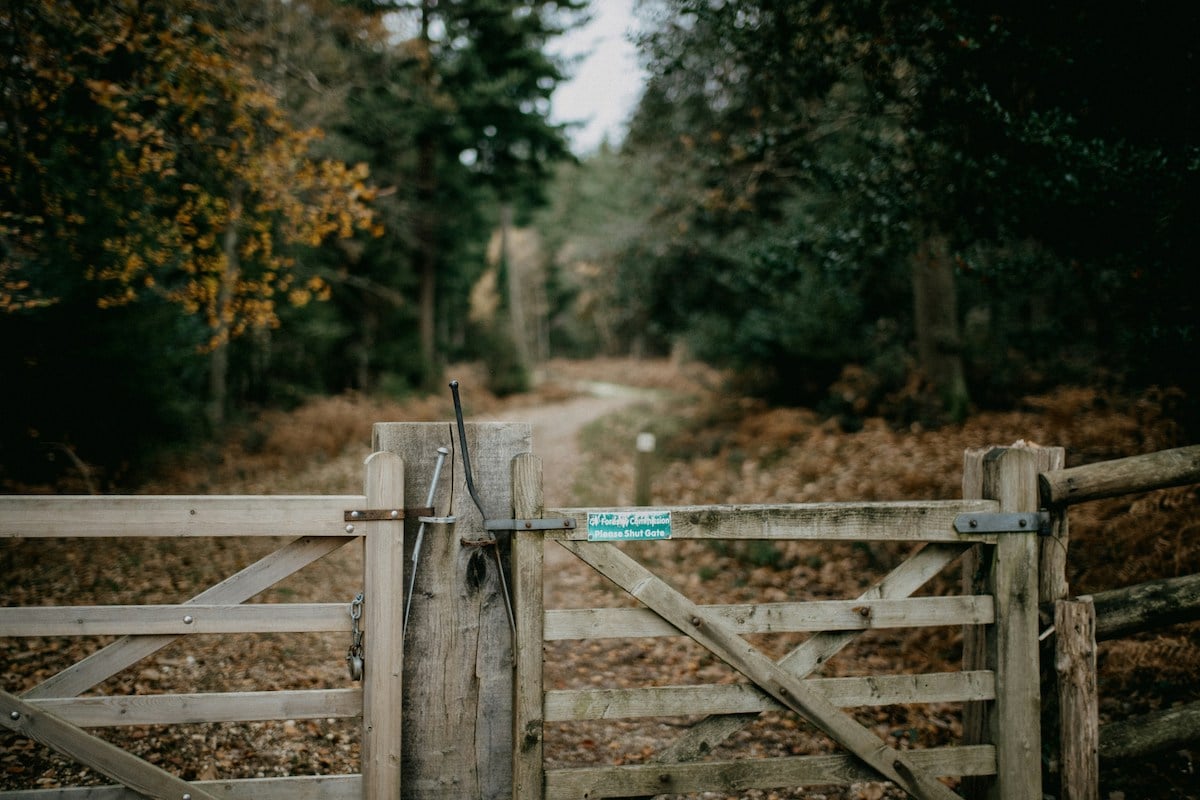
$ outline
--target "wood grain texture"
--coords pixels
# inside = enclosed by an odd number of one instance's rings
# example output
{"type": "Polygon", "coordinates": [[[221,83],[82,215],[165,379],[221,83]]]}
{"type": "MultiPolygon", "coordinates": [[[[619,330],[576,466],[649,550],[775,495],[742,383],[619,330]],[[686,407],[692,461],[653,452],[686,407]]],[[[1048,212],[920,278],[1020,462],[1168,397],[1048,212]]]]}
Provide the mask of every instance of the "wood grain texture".
{"type": "MultiPolygon", "coordinates": [[[[993,501],[959,501],[788,504],[743,506],[739,505],[678,506],[670,508],[671,536],[677,539],[751,539],[843,541],[970,542],[995,541],[993,534],[958,534],[953,527],[955,517],[962,513],[995,511],[997,507],[993,501]]],[[[589,512],[613,509],[565,508],[548,510],[547,516],[575,518],[577,527],[572,530],[548,532],[547,539],[586,541],[588,537],[587,516],[589,512]]]]}
{"type": "MultiPolygon", "coordinates": [[[[744,714],[783,709],[782,705],[750,683],[674,686],[631,689],[554,690],[545,693],[545,721],[566,721],[592,719],[622,719],[642,717],[694,716],[700,714],[744,714]]],[[[982,671],[969,673],[937,673],[913,675],[880,675],[864,677],[807,679],[807,685],[827,701],[841,708],[885,705],[986,700],[995,698],[993,673],[982,671]]]]}
{"type": "Polygon", "coordinates": [[[1044,471],[1039,479],[1040,495],[1043,503],[1049,505],[1069,505],[1105,498],[1200,482],[1200,444],[1178,448],[1070,468],[1044,471]]]}
{"type": "MultiPolygon", "coordinates": [[[[749,759],[677,765],[652,764],[601,768],[580,768],[547,770],[547,800],[571,800],[690,793],[697,793],[715,785],[727,785],[734,792],[742,792],[748,789],[830,784],[841,785],[877,779],[872,770],[861,761],[849,755],[828,755],[770,759],[749,759]]],[[[989,745],[909,751],[907,755],[913,765],[925,772],[940,775],[967,775],[991,773],[995,768],[994,751],[989,745]]]]}
{"type": "MultiPolygon", "coordinates": [[[[724,621],[740,634],[830,631],[860,631],[872,629],[987,624],[994,622],[994,605],[991,596],[880,599],[753,604],[707,605],[703,607],[724,621]]],[[[640,608],[552,609],[546,612],[545,637],[547,641],[585,639],[678,636],[679,632],[654,612],[640,608]]]]}
{"type": "Polygon", "coordinates": [[[264,691],[258,692],[170,694],[115,696],[92,696],[76,698],[54,698],[28,701],[33,707],[44,709],[79,727],[102,727],[134,725],[256,721],[261,720],[344,718],[362,715],[362,690],[352,689],[264,691]]]}
{"type": "Polygon", "coordinates": [[[360,495],[299,496],[271,495],[209,496],[168,496],[133,495],[129,496],[0,496],[0,538],[180,537],[263,536],[353,536],[344,529],[343,511],[363,507],[366,498],[360,495]]]}
{"type": "MultiPolygon", "coordinates": [[[[517,530],[513,539],[513,563],[516,628],[513,742],[513,797],[517,800],[540,800],[543,796],[544,724],[543,715],[543,653],[545,610],[544,605],[544,539],[540,531],[517,530]]],[[[521,454],[513,460],[513,513],[515,519],[541,518],[544,508],[541,459],[531,454],[521,454]]]]}
{"type": "MultiPolygon", "coordinates": [[[[362,621],[365,632],[363,695],[362,787],[365,800],[394,800],[401,792],[402,718],[400,712],[403,683],[404,644],[402,628],[404,613],[404,523],[396,521],[369,521],[356,525],[364,538],[364,599],[362,621]]],[[[373,452],[366,461],[365,494],[370,508],[403,508],[405,501],[405,464],[397,454],[386,452],[373,452]]]]}
{"type": "MultiPolygon", "coordinates": [[[[439,515],[455,517],[453,524],[427,524],[406,635],[404,668],[402,798],[507,800],[512,797],[513,649],[504,585],[496,563],[497,546],[486,543],[492,538],[483,527],[484,518],[469,497],[457,434],[452,423],[378,423],[374,428],[374,449],[400,454],[406,465],[406,496],[425,498],[438,447],[451,447],[452,454],[433,504],[439,515]]],[[[513,510],[511,463],[516,454],[531,452],[529,424],[473,423],[465,426],[475,485],[488,519],[510,519],[513,510]]],[[[508,560],[510,536],[497,536],[504,560],[508,560]]],[[[415,533],[416,519],[405,523],[415,533]]]]}
{"type": "Polygon", "coordinates": [[[1096,677],[1096,614],[1091,602],[1086,600],[1061,600],[1055,606],[1055,667],[1059,700],[1059,725],[1061,744],[1061,790],[1059,796],[1065,800],[1099,800],[1099,706],[1096,677]]]}

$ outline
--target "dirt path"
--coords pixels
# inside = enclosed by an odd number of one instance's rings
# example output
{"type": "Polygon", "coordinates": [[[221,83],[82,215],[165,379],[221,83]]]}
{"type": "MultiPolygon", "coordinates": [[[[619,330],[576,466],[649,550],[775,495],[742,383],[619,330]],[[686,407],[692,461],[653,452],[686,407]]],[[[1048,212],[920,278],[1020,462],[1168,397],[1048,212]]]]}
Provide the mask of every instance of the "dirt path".
{"type": "Polygon", "coordinates": [[[587,393],[561,402],[506,410],[486,419],[528,423],[532,426],[533,452],[542,459],[544,495],[547,506],[567,507],[577,504],[575,485],[581,456],[580,435],[587,425],[606,416],[620,411],[653,396],[653,391],[607,383],[590,381],[574,383],[574,387],[587,393]]]}

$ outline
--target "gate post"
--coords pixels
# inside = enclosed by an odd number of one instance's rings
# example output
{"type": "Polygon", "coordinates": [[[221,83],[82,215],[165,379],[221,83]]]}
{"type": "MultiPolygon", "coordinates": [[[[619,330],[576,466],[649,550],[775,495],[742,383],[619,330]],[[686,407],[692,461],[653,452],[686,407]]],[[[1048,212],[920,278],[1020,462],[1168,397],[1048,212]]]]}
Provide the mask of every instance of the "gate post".
{"type": "MultiPolygon", "coordinates": [[[[517,637],[514,697],[513,762],[514,800],[540,800],[544,797],[543,774],[544,759],[543,680],[544,622],[544,540],[542,530],[518,530],[514,532],[513,546],[514,596],[516,600],[516,623],[517,637]]],[[[514,459],[512,475],[515,519],[536,519],[544,516],[544,503],[541,460],[531,453],[514,459]]]]}
{"type": "MultiPolygon", "coordinates": [[[[403,616],[404,526],[396,521],[380,520],[352,523],[363,538],[364,601],[363,620],[366,635],[363,676],[362,763],[363,800],[395,800],[401,790],[401,719],[394,711],[402,695],[403,642],[400,628],[403,616]]],[[[365,497],[369,510],[405,508],[404,461],[391,453],[373,452],[366,461],[365,497]]]]}
{"type": "MultiPolygon", "coordinates": [[[[373,430],[373,449],[399,454],[405,462],[405,491],[408,498],[428,498],[438,447],[446,447],[453,453],[433,494],[433,506],[441,524],[427,526],[414,577],[415,585],[405,636],[402,717],[401,798],[507,800],[512,797],[513,648],[505,587],[513,583],[496,569],[498,553],[508,569],[510,533],[496,531],[493,545],[484,519],[510,519],[513,505],[510,471],[514,456],[530,451],[531,429],[527,423],[466,423],[466,443],[473,472],[473,484],[484,511],[481,516],[469,492],[457,432],[452,422],[432,423],[377,423],[373,430]]],[[[408,542],[414,542],[419,519],[405,519],[408,542]]]]}
{"type": "MultiPolygon", "coordinates": [[[[1027,533],[999,533],[996,544],[982,547],[970,558],[964,559],[964,588],[971,593],[982,591],[994,595],[997,621],[983,631],[969,627],[964,633],[964,669],[988,668],[995,671],[996,699],[985,705],[974,704],[964,710],[964,744],[990,741],[996,748],[997,772],[994,777],[964,781],[965,797],[995,800],[1035,800],[1041,797],[1040,677],[1038,639],[1038,533],[1035,529],[1027,533]]],[[[998,500],[1001,513],[1038,511],[1038,473],[1041,448],[1018,446],[967,452],[964,473],[964,498],[998,500]]]]}

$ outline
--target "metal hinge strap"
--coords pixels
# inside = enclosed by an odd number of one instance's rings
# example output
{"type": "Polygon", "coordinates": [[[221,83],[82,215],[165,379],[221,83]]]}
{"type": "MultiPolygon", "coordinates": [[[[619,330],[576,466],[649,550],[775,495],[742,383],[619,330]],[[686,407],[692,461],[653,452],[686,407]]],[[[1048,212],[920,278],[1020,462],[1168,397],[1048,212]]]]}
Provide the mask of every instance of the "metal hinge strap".
{"type": "Polygon", "coordinates": [[[433,507],[414,507],[399,509],[368,509],[346,510],[344,514],[344,522],[388,521],[403,520],[407,517],[418,516],[432,516],[434,512],[433,507]]]}
{"type": "Polygon", "coordinates": [[[539,518],[537,519],[519,519],[485,520],[484,526],[486,530],[493,531],[542,530],[562,530],[573,529],[577,527],[575,518],[539,518]]]}
{"type": "Polygon", "coordinates": [[[1038,512],[1000,513],[977,512],[960,514],[955,517],[954,524],[955,531],[961,534],[976,533],[1022,533],[1035,531],[1040,535],[1049,535],[1052,529],[1049,511],[1036,511],[1038,512]]]}

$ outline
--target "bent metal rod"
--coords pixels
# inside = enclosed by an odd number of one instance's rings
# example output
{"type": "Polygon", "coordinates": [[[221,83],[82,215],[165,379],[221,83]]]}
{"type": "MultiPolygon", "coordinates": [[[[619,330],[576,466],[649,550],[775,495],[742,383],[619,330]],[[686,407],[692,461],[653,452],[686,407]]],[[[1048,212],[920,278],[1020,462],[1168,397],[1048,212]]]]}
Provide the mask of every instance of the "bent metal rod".
{"type": "MultiPolygon", "coordinates": [[[[452,380],[449,385],[452,393],[459,436],[459,441],[467,488],[474,504],[478,510],[486,529],[487,516],[474,484],[467,443],[458,380],[452,380]]],[[[493,547],[504,599],[514,643],[516,634],[515,620],[512,603],[498,546],[494,536],[489,532],[493,537],[490,543],[493,547]]]]}
{"type": "MultiPolygon", "coordinates": [[[[412,556],[412,565],[409,584],[409,589],[403,621],[403,630],[407,629],[415,585],[415,581],[426,523],[423,518],[419,525],[412,556]]],[[[437,449],[437,458],[429,488],[425,505],[428,507],[432,507],[441,472],[446,458],[451,451],[443,446],[437,449]]]]}

